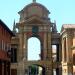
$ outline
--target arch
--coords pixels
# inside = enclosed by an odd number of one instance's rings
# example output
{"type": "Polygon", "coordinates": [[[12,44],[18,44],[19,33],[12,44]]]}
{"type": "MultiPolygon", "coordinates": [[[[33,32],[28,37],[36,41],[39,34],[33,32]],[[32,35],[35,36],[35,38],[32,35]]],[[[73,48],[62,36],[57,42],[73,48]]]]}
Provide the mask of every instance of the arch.
{"type": "Polygon", "coordinates": [[[45,68],[42,66],[37,64],[33,64],[28,67],[29,73],[29,75],[45,75],[45,68]]]}
{"type": "Polygon", "coordinates": [[[41,53],[41,44],[40,40],[36,37],[30,37],[28,40],[28,51],[27,49],[28,53],[28,60],[40,60],[40,56],[39,56],[41,53]]]}

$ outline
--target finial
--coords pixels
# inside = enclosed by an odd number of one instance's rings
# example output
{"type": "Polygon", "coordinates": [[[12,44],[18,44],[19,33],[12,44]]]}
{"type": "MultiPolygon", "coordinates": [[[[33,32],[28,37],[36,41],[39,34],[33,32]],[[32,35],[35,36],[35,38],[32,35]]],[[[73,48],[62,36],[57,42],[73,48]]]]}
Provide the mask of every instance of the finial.
{"type": "Polygon", "coordinates": [[[55,20],[52,28],[52,32],[57,33],[56,21],[55,20]]]}
{"type": "Polygon", "coordinates": [[[16,32],[16,28],[15,21],[14,19],[13,28],[13,32],[15,35],[16,32]]]}
{"type": "Polygon", "coordinates": [[[36,3],[36,0],[33,0],[33,3],[36,3]]]}
{"type": "Polygon", "coordinates": [[[56,20],[54,20],[55,25],[56,24],[56,20]]]}

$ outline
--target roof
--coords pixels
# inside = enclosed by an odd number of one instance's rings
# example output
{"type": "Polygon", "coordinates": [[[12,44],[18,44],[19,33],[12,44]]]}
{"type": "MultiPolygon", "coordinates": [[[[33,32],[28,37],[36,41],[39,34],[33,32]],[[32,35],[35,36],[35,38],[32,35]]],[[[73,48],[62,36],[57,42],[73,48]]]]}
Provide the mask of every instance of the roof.
{"type": "Polygon", "coordinates": [[[31,3],[29,4],[22,9],[19,13],[24,10],[32,6],[38,6],[43,8],[49,13],[50,13],[48,9],[47,11],[47,8],[41,4],[39,3],[31,3]]]}
{"type": "Polygon", "coordinates": [[[10,33],[10,35],[14,36],[13,32],[9,29],[5,23],[0,19],[0,25],[6,30],[10,33]]]}
{"type": "Polygon", "coordinates": [[[69,28],[74,29],[75,28],[75,24],[63,24],[63,28],[67,29],[71,29],[69,28]]]}
{"type": "Polygon", "coordinates": [[[65,30],[69,29],[71,29],[75,30],[75,24],[63,24],[61,30],[61,35],[65,30]]]}

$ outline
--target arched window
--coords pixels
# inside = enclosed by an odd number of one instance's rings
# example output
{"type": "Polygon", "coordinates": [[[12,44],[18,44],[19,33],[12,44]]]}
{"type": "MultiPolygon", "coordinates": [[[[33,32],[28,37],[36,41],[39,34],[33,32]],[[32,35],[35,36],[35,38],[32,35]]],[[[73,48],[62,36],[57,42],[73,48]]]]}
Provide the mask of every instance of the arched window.
{"type": "Polygon", "coordinates": [[[40,56],[38,55],[41,53],[41,49],[40,45],[41,47],[40,40],[39,39],[35,37],[32,37],[28,39],[28,60],[40,60],[40,56]]]}

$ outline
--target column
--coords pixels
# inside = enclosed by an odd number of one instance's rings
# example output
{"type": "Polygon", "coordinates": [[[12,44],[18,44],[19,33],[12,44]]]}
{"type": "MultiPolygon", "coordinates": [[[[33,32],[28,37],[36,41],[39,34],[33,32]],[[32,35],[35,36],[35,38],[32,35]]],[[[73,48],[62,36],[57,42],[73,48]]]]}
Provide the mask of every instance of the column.
{"type": "Polygon", "coordinates": [[[53,72],[51,66],[47,66],[46,68],[46,72],[45,75],[53,75],[53,72]]]}
{"type": "Polygon", "coordinates": [[[19,45],[18,56],[18,61],[21,61],[23,58],[23,34],[21,32],[19,35],[19,45]]]}
{"type": "Polygon", "coordinates": [[[52,61],[52,54],[51,43],[51,33],[49,32],[47,32],[48,35],[47,40],[48,38],[47,43],[48,41],[47,48],[48,49],[47,51],[48,55],[47,53],[48,57],[48,60],[52,61]]]}
{"type": "Polygon", "coordinates": [[[44,42],[43,42],[44,44],[43,45],[44,48],[43,49],[42,51],[44,52],[42,53],[43,55],[42,55],[45,61],[47,57],[47,49],[49,49],[47,48],[47,33],[44,33],[44,42]],[[43,53],[44,53],[44,54],[43,53]]]}
{"type": "Polygon", "coordinates": [[[28,58],[27,47],[27,41],[28,41],[26,33],[24,33],[24,41],[23,46],[24,56],[24,60],[27,60],[28,58]]]}

